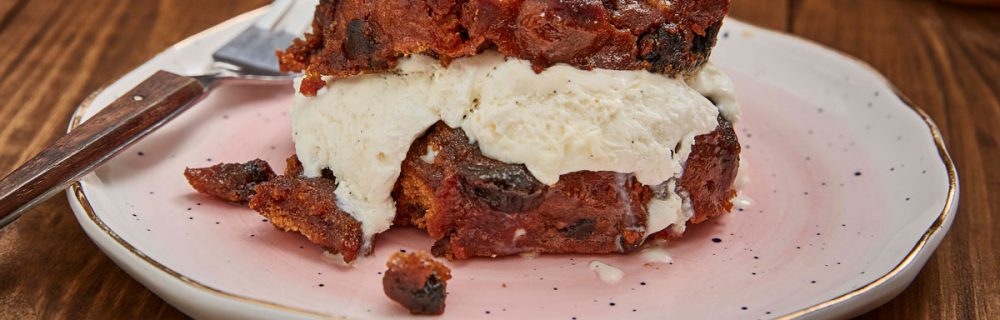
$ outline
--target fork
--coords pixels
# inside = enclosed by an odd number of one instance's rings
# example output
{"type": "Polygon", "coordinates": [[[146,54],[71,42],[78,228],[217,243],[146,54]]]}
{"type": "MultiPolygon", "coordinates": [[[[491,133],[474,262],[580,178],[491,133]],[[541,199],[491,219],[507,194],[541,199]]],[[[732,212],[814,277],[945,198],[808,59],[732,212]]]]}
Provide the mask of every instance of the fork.
{"type": "Polygon", "coordinates": [[[280,73],[274,51],[288,46],[294,37],[309,26],[311,14],[317,0],[277,0],[270,5],[266,13],[247,29],[228,42],[212,55],[214,62],[211,71],[201,75],[184,76],[165,71],[158,71],[125,94],[112,102],[96,114],[0,180],[0,229],[14,221],[29,209],[64,189],[74,181],[93,170],[132,144],[160,127],[194,105],[220,83],[239,82],[268,83],[287,85],[295,75],[280,73]]]}

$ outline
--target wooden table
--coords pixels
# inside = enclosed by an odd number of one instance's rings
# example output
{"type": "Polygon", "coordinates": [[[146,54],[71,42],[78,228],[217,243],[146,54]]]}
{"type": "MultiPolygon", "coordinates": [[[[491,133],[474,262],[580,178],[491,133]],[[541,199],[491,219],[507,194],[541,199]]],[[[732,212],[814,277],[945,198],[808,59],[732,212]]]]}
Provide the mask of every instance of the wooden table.
{"type": "MultiPolygon", "coordinates": [[[[735,0],[731,16],[756,24],[805,37],[863,59],[880,70],[917,104],[931,114],[943,131],[961,177],[961,201],[953,228],[914,283],[897,298],[863,317],[868,318],[986,319],[1000,317],[1000,199],[990,195],[990,188],[1000,188],[1000,72],[1000,11],[961,7],[923,0],[735,0]]],[[[175,42],[240,13],[267,4],[268,0],[54,1],[0,0],[0,142],[0,173],[6,173],[61,135],[75,106],[90,93],[107,84],[175,42]]],[[[0,318],[181,318],[185,317],[123,272],[83,234],[63,196],[56,196],[0,232],[0,318]]]]}

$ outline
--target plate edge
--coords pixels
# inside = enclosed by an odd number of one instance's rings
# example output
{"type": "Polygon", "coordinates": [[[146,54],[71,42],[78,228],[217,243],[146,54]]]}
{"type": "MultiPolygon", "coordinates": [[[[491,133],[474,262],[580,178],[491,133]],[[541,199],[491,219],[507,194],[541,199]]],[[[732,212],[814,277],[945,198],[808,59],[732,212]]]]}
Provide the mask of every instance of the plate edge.
{"type": "MultiPolygon", "coordinates": [[[[779,31],[759,27],[727,16],[727,20],[734,21],[759,32],[768,33],[830,51],[859,65],[878,77],[881,82],[892,90],[902,103],[918,114],[928,127],[937,149],[940,158],[946,168],[949,182],[949,188],[944,207],[938,217],[909,252],[896,266],[884,275],[863,286],[839,296],[779,317],[776,319],[799,319],[815,315],[819,312],[842,304],[855,297],[869,292],[894,279],[904,271],[909,269],[917,258],[929,249],[933,251],[937,246],[928,247],[930,240],[947,227],[948,223],[954,216],[954,209],[958,199],[958,175],[951,157],[944,143],[943,136],[935,123],[923,109],[916,105],[879,71],[863,60],[805,38],[779,31]]],[[[329,318],[335,316],[255,299],[223,291],[188,278],[150,258],[120,237],[97,217],[80,183],[76,181],[70,187],[69,198],[78,202],[92,222],[101,230],[128,251],[158,270],[195,288],[243,302],[257,304],[261,306],[309,316],[329,318]]],[[[230,19],[174,44],[171,48],[184,45],[212,31],[261,14],[261,9],[257,9],[230,19]]],[[[79,104],[71,119],[68,130],[72,130],[82,122],[82,117],[97,95],[103,91],[103,86],[91,94],[79,104]]]]}
{"type": "Polygon", "coordinates": [[[944,138],[938,127],[928,113],[914,103],[894,84],[877,69],[865,61],[851,55],[806,38],[778,30],[773,30],[761,27],[726,16],[726,20],[734,21],[757,32],[768,33],[786,39],[800,42],[822,50],[831,52],[860,66],[876,76],[880,82],[890,88],[895,96],[905,105],[915,112],[927,126],[934,142],[940,158],[946,168],[949,182],[949,187],[945,204],[937,218],[932,223],[914,246],[896,266],[884,275],[861,287],[831,299],[776,318],[779,319],[798,319],[816,315],[817,312],[842,304],[855,297],[872,291],[876,288],[894,279],[904,271],[908,269],[919,256],[928,250],[932,252],[938,246],[927,247],[930,240],[943,230],[942,236],[947,232],[948,222],[953,218],[958,199],[958,175],[953,161],[944,143],[944,138]]]}
{"type": "MultiPolygon", "coordinates": [[[[346,319],[346,318],[284,305],[244,296],[224,291],[189,278],[149,257],[130,244],[113,231],[98,217],[83,189],[79,180],[73,182],[67,191],[67,195],[70,201],[76,201],[92,223],[120,246],[157,270],[183,283],[212,294],[227,298],[234,299],[240,302],[253,304],[263,307],[315,318],[338,319],[346,319]]],[[[161,52],[165,52],[177,47],[185,46],[209,33],[219,29],[251,19],[263,14],[269,6],[265,6],[241,14],[201,31],[170,46],[161,52]]],[[[83,117],[98,95],[108,87],[102,86],[90,94],[79,103],[70,120],[67,131],[71,131],[80,125],[83,121],[83,117]]],[[[122,78],[118,76],[115,81],[122,78]]]]}

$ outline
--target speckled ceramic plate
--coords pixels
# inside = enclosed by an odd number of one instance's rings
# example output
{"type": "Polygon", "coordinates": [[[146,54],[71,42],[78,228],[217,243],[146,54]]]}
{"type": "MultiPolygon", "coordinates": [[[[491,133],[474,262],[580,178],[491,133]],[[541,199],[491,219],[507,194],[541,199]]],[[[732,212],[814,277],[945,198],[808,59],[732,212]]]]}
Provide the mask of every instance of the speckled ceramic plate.
{"type": "MultiPolygon", "coordinates": [[[[848,316],[873,308],[899,293],[912,280],[947,231],[959,196],[956,174],[935,127],[919,109],[909,106],[876,71],[846,56],[799,39],[729,20],[726,24],[712,59],[735,79],[744,115],[737,126],[752,181],[749,191],[755,205],[712,222],[690,228],[684,238],[667,244],[673,264],[649,264],[639,255],[517,257],[450,262],[455,277],[449,284],[446,318],[507,318],[582,319],[630,317],[641,318],[823,318],[848,316]],[[620,267],[626,273],[619,284],[605,284],[586,266],[595,259],[620,267]]],[[[293,90],[288,86],[225,86],[184,115],[91,174],[68,191],[75,213],[87,234],[126,271],[182,311],[195,317],[214,318],[344,317],[349,318],[407,317],[406,312],[383,296],[380,277],[387,255],[399,249],[429,249],[431,240],[415,231],[394,231],[379,237],[375,254],[348,267],[324,259],[321,250],[297,235],[278,231],[251,210],[214,201],[191,191],[181,174],[184,168],[259,158],[278,164],[293,151],[287,110],[293,90]]],[[[175,45],[105,89],[81,106],[74,123],[86,118],[158,68],[191,75],[209,67],[209,53],[262,12],[251,12],[175,45]]]]}

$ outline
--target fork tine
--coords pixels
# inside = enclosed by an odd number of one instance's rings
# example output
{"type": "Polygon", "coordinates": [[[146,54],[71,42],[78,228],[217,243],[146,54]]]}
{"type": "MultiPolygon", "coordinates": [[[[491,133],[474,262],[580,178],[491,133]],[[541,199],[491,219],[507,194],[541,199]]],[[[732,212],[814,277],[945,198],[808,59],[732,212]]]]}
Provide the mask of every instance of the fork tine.
{"type": "Polygon", "coordinates": [[[310,18],[315,6],[316,0],[277,0],[272,3],[267,12],[250,27],[242,32],[211,55],[218,62],[226,63],[236,67],[243,73],[263,75],[280,75],[278,61],[274,54],[275,50],[286,48],[296,36],[302,33],[311,20],[310,18]],[[291,30],[297,25],[298,30],[291,30]]]}
{"type": "Polygon", "coordinates": [[[285,32],[276,32],[259,28],[254,26],[245,30],[213,54],[212,56],[216,61],[231,64],[239,68],[241,73],[268,75],[276,75],[281,74],[275,54],[275,50],[286,48],[296,36],[285,32]]]}
{"type": "Polygon", "coordinates": [[[281,30],[295,34],[301,34],[308,31],[311,27],[313,21],[312,17],[316,7],[319,3],[319,0],[292,0],[294,3],[289,9],[283,18],[274,26],[274,30],[281,30]]]}
{"type": "Polygon", "coordinates": [[[295,4],[294,0],[275,0],[269,7],[268,11],[255,22],[254,25],[265,30],[274,30],[279,22],[295,4]]]}

